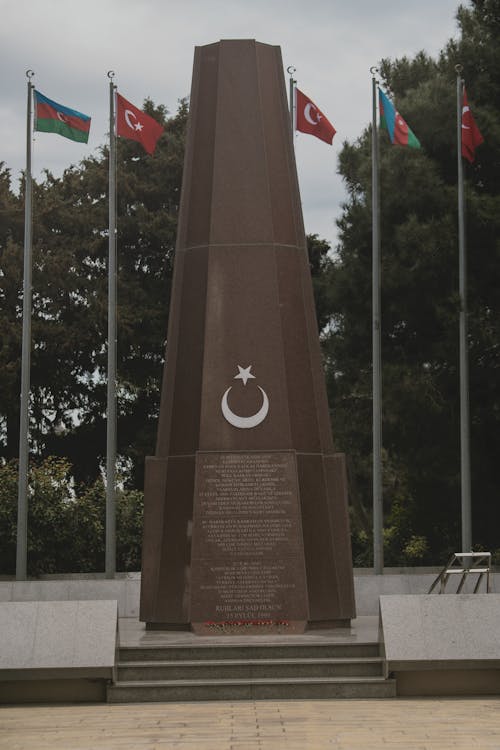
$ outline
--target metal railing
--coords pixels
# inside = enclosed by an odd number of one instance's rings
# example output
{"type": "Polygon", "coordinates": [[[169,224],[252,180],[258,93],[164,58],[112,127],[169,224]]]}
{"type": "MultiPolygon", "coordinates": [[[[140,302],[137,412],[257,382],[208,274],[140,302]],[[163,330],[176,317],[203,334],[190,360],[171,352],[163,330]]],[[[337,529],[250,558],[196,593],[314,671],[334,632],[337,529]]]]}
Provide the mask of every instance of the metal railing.
{"type": "Polygon", "coordinates": [[[490,593],[490,581],[491,553],[487,552],[468,552],[466,553],[454,553],[449,560],[447,564],[439,574],[432,584],[428,593],[431,594],[439,583],[439,594],[445,593],[446,586],[451,576],[456,575],[461,575],[456,593],[460,594],[469,575],[473,574],[478,576],[472,593],[477,593],[484,576],[486,579],[486,593],[490,593]]]}

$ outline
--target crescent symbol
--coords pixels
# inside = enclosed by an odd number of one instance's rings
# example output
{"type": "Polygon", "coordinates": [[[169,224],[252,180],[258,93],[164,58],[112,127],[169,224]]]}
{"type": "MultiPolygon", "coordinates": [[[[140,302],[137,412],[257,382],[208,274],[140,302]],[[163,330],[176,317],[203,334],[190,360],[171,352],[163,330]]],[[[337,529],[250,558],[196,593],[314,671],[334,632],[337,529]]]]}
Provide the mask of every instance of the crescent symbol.
{"type": "Polygon", "coordinates": [[[56,113],[59,120],[64,123],[67,123],[67,121],[65,117],[63,116],[61,112],[57,111],[57,113],[56,113]]]}
{"type": "Polygon", "coordinates": [[[127,124],[130,129],[135,130],[135,126],[134,125],[131,121],[130,119],[131,115],[136,121],[138,119],[137,118],[134,113],[130,110],[126,109],[124,115],[127,124]]]}
{"type": "Polygon", "coordinates": [[[305,107],[304,110],[304,116],[309,123],[314,125],[318,125],[319,119],[313,119],[311,115],[311,110],[314,110],[314,112],[318,112],[312,103],[308,102],[305,107]]]}
{"type": "Polygon", "coordinates": [[[223,415],[230,424],[238,428],[247,429],[255,427],[261,423],[267,416],[269,409],[269,402],[266,392],[258,385],[263,397],[263,404],[259,411],[253,415],[248,417],[240,417],[232,412],[228,404],[228,395],[232,387],[228,388],[224,394],[221,403],[221,407],[223,415]]]}

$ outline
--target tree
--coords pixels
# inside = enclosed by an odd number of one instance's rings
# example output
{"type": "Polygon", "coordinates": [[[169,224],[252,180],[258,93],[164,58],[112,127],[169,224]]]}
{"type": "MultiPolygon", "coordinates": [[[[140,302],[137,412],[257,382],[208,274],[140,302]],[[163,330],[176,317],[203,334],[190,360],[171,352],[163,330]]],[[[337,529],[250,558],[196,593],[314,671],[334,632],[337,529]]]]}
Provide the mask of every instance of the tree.
{"type": "Polygon", "coordinates": [[[0,425],[0,438],[3,438],[7,455],[16,455],[19,447],[19,400],[14,394],[19,393],[20,371],[18,364],[20,353],[22,306],[19,293],[22,283],[23,225],[23,205],[19,198],[12,192],[10,171],[0,162],[0,373],[0,402],[1,406],[0,425]]]}
{"type": "MultiPolygon", "coordinates": [[[[105,488],[100,478],[85,487],[75,487],[72,467],[66,460],[49,457],[39,462],[32,462],[30,469],[30,493],[28,527],[28,572],[30,576],[44,574],[84,572],[102,572],[104,568],[105,550],[105,488]]],[[[117,498],[117,569],[121,571],[140,571],[142,531],[142,493],[135,490],[118,489],[117,498]]],[[[15,460],[0,465],[0,571],[2,575],[14,574],[16,557],[17,489],[18,468],[15,460]]]]}
{"type": "MultiPolygon", "coordinates": [[[[382,322],[384,485],[387,563],[439,562],[460,546],[460,479],[458,369],[458,274],[456,173],[455,64],[463,65],[471,107],[485,139],[474,165],[467,169],[467,185],[470,335],[469,340],[472,441],[473,538],[477,545],[495,549],[500,518],[495,488],[499,482],[496,458],[500,421],[499,367],[500,303],[500,151],[499,0],[479,0],[458,11],[461,39],[446,46],[437,61],[420,52],[414,59],[384,60],[380,66],[383,86],[393,92],[397,106],[424,146],[420,152],[391,146],[385,133],[381,132],[382,322]]],[[[344,143],[339,166],[349,193],[339,224],[340,234],[338,257],[331,270],[334,312],[326,345],[330,395],[340,447],[352,455],[357,483],[366,508],[371,504],[371,132],[368,128],[355,143],[344,143]]],[[[365,529],[354,547],[359,559],[369,563],[365,529]]]]}
{"type": "MultiPolygon", "coordinates": [[[[104,487],[98,467],[105,454],[107,295],[108,150],[104,147],[97,154],[66,170],[60,179],[46,171],[43,182],[34,185],[34,228],[31,408],[32,461],[30,480],[28,563],[30,574],[102,570],[104,562],[104,487]]],[[[128,486],[142,489],[142,469],[145,455],[153,452],[166,330],[188,107],[182,101],[175,117],[168,119],[166,109],[146,101],[145,110],[165,125],[166,131],[153,158],[146,155],[138,144],[123,140],[118,142],[118,449],[128,486]]],[[[0,356],[4,459],[16,458],[19,444],[19,415],[18,396],[20,379],[23,217],[23,185],[19,197],[12,193],[8,169],[0,169],[0,239],[2,291],[1,321],[4,334],[0,356]]],[[[142,532],[142,492],[128,488],[117,493],[117,569],[139,570],[142,532]]],[[[6,574],[14,571],[17,494],[17,463],[0,461],[0,570],[6,574]]],[[[315,235],[308,237],[309,260],[316,293],[319,330],[324,328],[329,316],[328,287],[323,283],[331,263],[328,244],[315,235]]]]}
{"type": "MultiPolygon", "coordinates": [[[[73,466],[77,481],[94,481],[105,453],[107,295],[108,151],[105,146],[97,154],[66,170],[60,179],[47,172],[42,183],[34,185],[32,358],[31,373],[31,421],[32,451],[39,456],[53,455],[66,457],[73,466]]],[[[141,488],[144,456],[153,451],[165,338],[187,116],[187,102],[181,102],[176,115],[168,119],[165,107],[145,101],[145,110],[166,126],[153,157],[146,155],[138,143],[119,140],[117,148],[118,222],[118,451],[131,469],[130,483],[141,488]]],[[[2,329],[5,333],[0,352],[1,411],[4,422],[3,454],[6,459],[17,455],[18,446],[21,314],[19,301],[22,296],[22,218],[23,194],[18,198],[11,192],[7,169],[0,172],[0,242],[2,290],[2,329]]]]}

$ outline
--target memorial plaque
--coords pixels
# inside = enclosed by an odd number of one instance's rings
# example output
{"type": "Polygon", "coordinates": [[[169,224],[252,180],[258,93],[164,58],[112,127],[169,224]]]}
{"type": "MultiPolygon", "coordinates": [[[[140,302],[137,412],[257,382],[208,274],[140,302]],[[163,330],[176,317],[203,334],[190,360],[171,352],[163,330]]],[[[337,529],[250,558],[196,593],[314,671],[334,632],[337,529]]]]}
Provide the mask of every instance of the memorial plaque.
{"type": "Polygon", "coordinates": [[[198,453],[196,463],[192,550],[191,620],[195,630],[205,632],[218,625],[228,626],[232,624],[256,630],[266,626],[291,631],[303,630],[308,617],[307,597],[297,474],[294,452],[236,453],[198,453]]]}
{"type": "Polygon", "coordinates": [[[335,453],[322,363],[280,48],[250,40],[228,40],[196,48],[167,339],[167,347],[155,456],[146,459],[140,618],[150,627],[187,628],[205,623],[233,623],[236,632],[236,622],[308,623],[308,627],[345,626],[355,614],[344,455],[335,453]]]}

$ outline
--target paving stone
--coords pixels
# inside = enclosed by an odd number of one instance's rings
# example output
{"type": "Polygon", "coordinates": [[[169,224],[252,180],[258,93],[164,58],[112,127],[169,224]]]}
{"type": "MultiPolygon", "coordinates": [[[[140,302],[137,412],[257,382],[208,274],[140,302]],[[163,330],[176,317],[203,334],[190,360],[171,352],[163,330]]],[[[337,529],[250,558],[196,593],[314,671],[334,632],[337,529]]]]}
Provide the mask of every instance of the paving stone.
{"type": "Polygon", "coordinates": [[[0,708],[0,749],[5,750],[143,750],[170,748],[205,750],[298,750],[330,748],[345,750],[500,750],[500,698],[481,699],[433,699],[290,701],[201,703],[179,704],[102,705],[14,707],[0,708]]]}

